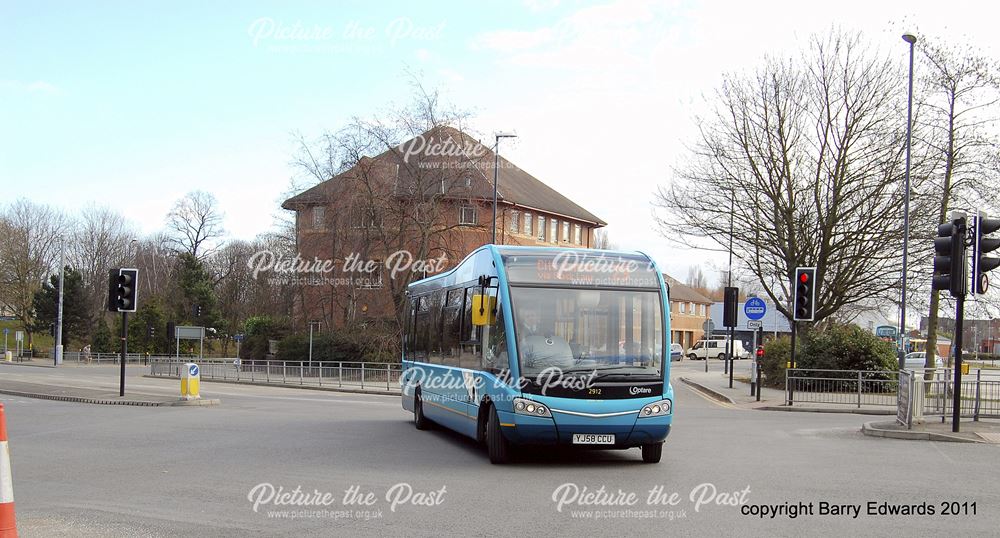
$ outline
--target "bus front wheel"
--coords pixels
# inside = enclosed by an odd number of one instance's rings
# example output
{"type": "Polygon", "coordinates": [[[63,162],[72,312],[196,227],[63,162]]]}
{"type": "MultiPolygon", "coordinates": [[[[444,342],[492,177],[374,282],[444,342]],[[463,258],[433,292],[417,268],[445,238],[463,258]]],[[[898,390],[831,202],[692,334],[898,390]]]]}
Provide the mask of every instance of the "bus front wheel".
{"type": "Polygon", "coordinates": [[[495,407],[491,407],[490,414],[487,425],[487,433],[486,437],[490,462],[493,464],[503,464],[510,461],[512,451],[509,440],[503,435],[498,415],[495,407]]]}
{"type": "Polygon", "coordinates": [[[418,391],[415,396],[414,413],[414,421],[416,429],[421,430],[425,430],[429,429],[430,425],[429,419],[424,414],[422,407],[422,398],[420,392],[418,391]]]}
{"type": "Polygon", "coordinates": [[[663,443],[658,443],[654,444],[641,445],[642,458],[645,463],[657,463],[661,460],[663,443]]]}

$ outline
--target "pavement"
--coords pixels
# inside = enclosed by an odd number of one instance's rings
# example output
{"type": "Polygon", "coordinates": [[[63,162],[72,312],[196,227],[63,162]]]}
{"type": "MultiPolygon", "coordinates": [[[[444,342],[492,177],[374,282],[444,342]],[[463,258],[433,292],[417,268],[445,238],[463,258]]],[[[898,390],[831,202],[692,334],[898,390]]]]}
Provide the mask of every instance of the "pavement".
{"type": "Polygon", "coordinates": [[[893,419],[865,422],[860,429],[866,436],[910,440],[1000,444],[1000,422],[963,420],[958,433],[953,432],[950,420],[941,423],[940,419],[929,418],[919,423],[914,423],[909,430],[895,421],[896,409],[884,406],[862,405],[841,405],[798,402],[791,406],[787,405],[785,391],[766,387],[762,389],[760,401],[749,393],[749,364],[745,361],[737,362],[735,366],[733,388],[729,388],[729,376],[722,371],[723,365],[719,362],[709,362],[710,372],[704,372],[704,362],[692,361],[678,368],[675,362],[672,375],[702,393],[725,404],[736,408],[769,411],[781,411],[805,413],[832,413],[893,416],[893,419]]]}
{"type": "MultiPolygon", "coordinates": [[[[217,398],[203,398],[191,400],[181,400],[177,392],[169,394],[162,390],[152,392],[134,391],[126,381],[126,394],[120,397],[119,378],[113,375],[120,370],[117,366],[94,366],[84,367],[66,366],[54,367],[48,364],[46,368],[53,372],[87,368],[104,373],[99,382],[89,383],[79,381],[67,383],[65,377],[53,374],[43,378],[18,376],[17,372],[29,372],[36,369],[24,369],[19,366],[41,366],[36,364],[0,362],[0,394],[23,397],[80,403],[110,405],[149,406],[207,406],[220,404],[221,400],[217,398]]],[[[149,367],[134,365],[126,368],[131,372],[149,367]]]]}

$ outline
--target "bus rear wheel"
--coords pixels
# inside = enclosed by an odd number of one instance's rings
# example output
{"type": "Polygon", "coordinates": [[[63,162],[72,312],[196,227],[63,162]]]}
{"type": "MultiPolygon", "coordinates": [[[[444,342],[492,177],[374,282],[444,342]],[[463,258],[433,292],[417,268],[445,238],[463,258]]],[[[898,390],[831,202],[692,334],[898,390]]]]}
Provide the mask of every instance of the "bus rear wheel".
{"type": "Polygon", "coordinates": [[[430,421],[424,414],[422,407],[422,398],[420,392],[418,391],[415,396],[414,413],[414,421],[416,429],[421,430],[426,430],[430,428],[430,421]]]}
{"type": "Polygon", "coordinates": [[[508,463],[511,458],[512,449],[509,440],[503,435],[498,415],[495,407],[491,406],[490,415],[488,419],[486,438],[490,462],[493,464],[501,464],[508,463]]]}
{"type": "Polygon", "coordinates": [[[655,444],[647,444],[641,446],[642,458],[645,463],[656,463],[660,462],[662,454],[663,443],[657,443],[655,444]]]}

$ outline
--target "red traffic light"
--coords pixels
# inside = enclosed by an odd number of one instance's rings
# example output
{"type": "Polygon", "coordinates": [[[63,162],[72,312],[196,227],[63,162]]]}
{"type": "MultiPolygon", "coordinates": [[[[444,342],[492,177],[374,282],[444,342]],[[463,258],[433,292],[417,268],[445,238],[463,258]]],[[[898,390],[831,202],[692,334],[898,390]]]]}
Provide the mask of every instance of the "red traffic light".
{"type": "Polygon", "coordinates": [[[800,274],[799,278],[801,283],[807,283],[809,280],[809,274],[804,272],[800,274]]]}
{"type": "Polygon", "coordinates": [[[756,356],[759,360],[760,359],[764,357],[764,350],[763,346],[759,346],[756,351],[756,356]]]}

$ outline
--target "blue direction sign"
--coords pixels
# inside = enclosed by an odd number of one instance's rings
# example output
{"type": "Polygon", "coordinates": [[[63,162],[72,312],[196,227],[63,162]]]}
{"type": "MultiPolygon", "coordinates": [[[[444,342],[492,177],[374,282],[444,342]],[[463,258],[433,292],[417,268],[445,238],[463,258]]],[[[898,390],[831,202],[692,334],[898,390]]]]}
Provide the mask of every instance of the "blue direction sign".
{"type": "Polygon", "coordinates": [[[761,320],[765,315],[767,310],[766,303],[760,298],[754,297],[747,300],[744,305],[744,312],[749,320],[761,320]]]}
{"type": "Polygon", "coordinates": [[[4,336],[7,336],[9,333],[9,328],[3,328],[3,332],[4,336]]]}
{"type": "Polygon", "coordinates": [[[199,375],[199,367],[195,364],[191,364],[189,367],[189,376],[194,377],[199,375]]]}

